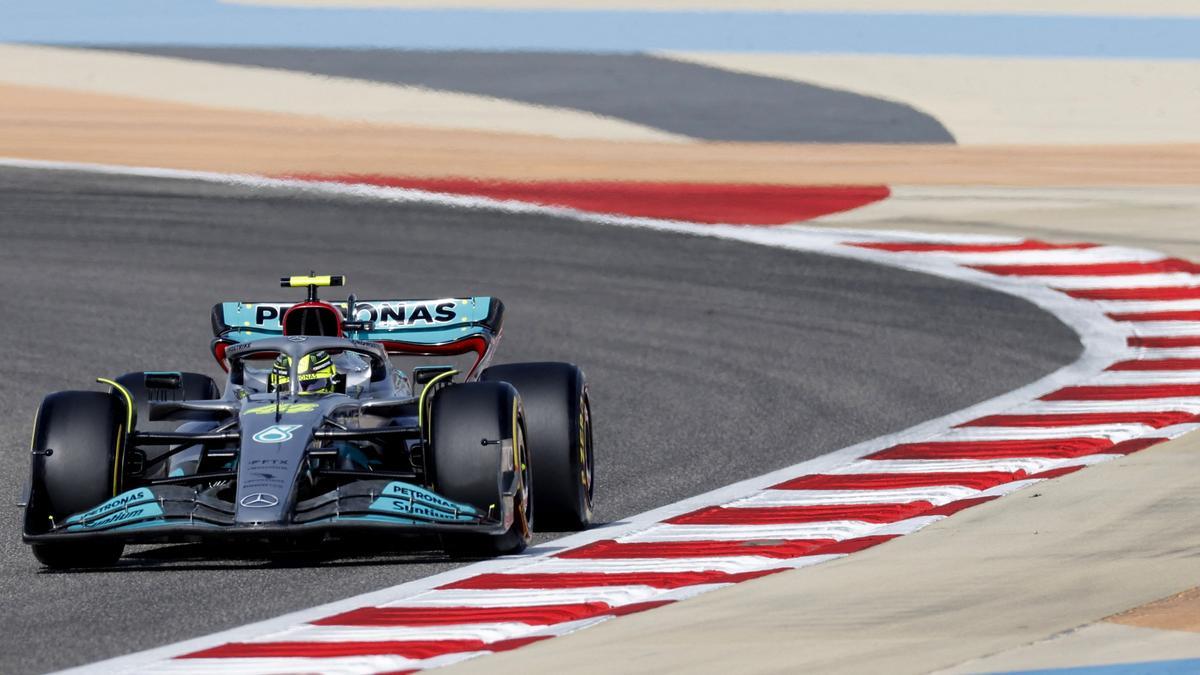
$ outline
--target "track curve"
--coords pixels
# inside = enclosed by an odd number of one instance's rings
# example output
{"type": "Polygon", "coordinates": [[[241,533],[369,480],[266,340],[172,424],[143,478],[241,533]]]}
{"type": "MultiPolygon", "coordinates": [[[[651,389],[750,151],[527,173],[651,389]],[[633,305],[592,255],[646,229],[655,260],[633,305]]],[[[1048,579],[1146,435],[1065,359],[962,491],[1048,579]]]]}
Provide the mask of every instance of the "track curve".
{"type": "MultiPolygon", "coordinates": [[[[56,389],[85,388],[92,377],[138,369],[173,368],[213,372],[207,354],[209,308],[217,299],[270,296],[273,277],[309,268],[348,273],[359,296],[489,293],[504,298],[510,309],[502,359],[570,359],[586,367],[592,384],[599,452],[598,519],[613,520],[929,419],[1020,386],[1074,359],[1081,349],[1072,331],[1025,301],[966,284],[870,264],[720,240],[589,224],[556,217],[365,201],[186,181],[8,169],[0,171],[0,307],[6,320],[0,329],[12,369],[0,382],[3,494],[17,495],[26,471],[28,427],[40,396],[56,389]]],[[[0,670],[30,673],[73,665],[203,634],[434,573],[451,565],[435,553],[353,554],[280,563],[235,556],[213,561],[187,545],[139,551],[117,569],[78,575],[42,573],[19,539],[18,518],[12,517],[1,539],[0,670]]]]}

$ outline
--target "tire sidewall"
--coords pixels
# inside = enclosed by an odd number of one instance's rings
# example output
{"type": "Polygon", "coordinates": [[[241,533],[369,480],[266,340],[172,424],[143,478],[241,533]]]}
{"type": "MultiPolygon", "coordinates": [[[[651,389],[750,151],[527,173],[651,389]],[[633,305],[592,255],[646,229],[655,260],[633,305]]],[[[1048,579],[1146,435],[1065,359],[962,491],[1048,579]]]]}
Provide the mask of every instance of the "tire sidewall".
{"type": "MultiPolygon", "coordinates": [[[[447,386],[435,393],[430,410],[430,450],[427,456],[431,461],[437,481],[431,488],[447,498],[469,504],[486,512],[491,507],[510,510],[512,517],[511,526],[501,535],[445,537],[449,548],[454,553],[488,555],[520,552],[528,545],[532,528],[532,463],[525,445],[524,414],[518,394],[512,386],[501,382],[474,382],[447,386]],[[506,492],[511,492],[512,507],[506,506],[506,492]]],[[[491,511],[491,517],[508,515],[491,511]]]]}
{"type": "MultiPolygon", "coordinates": [[[[31,474],[29,498],[25,512],[24,532],[28,535],[46,534],[57,521],[99,505],[123,489],[123,462],[130,415],[123,398],[109,392],[67,391],[50,395],[43,400],[36,418],[31,446],[31,474]]],[[[114,564],[120,557],[124,547],[119,541],[38,542],[32,545],[32,552],[39,561],[52,568],[91,567],[114,564]]]]}
{"type": "Polygon", "coordinates": [[[578,367],[568,363],[546,362],[509,364],[491,367],[481,374],[481,381],[501,381],[510,383],[516,388],[524,404],[527,429],[527,442],[534,467],[534,479],[539,487],[535,493],[539,531],[566,531],[584,529],[591,523],[594,492],[594,448],[590,420],[590,399],[585,376],[578,367]]]}

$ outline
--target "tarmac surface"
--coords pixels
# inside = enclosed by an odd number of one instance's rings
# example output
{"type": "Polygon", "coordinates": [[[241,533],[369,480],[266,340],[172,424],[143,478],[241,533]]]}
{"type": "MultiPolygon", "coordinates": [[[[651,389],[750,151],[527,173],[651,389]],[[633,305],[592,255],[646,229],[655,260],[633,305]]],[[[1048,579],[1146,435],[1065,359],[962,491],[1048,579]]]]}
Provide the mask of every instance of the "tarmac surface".
{"type": "MultiPolygon", "coordinates": [[[[280,275],[313,269],[348,274],[359,298],[495,294],[509,307],[502,360],[552,359],[576,361],[589,373],[597,428],[599,521],[611,521],[920,422],[1016,388],[1076,358],[1080,347],[1072,331],[1025,301],[957,282],[852,261],[710,239],[604,226],[538,215],[517,215],[420,204],[366,202],[281,190],[261,191],[210,183],[7,169],[0,171],[0,286],[0,309],[7,318],[0,330],[11,370],[0,382],[0,457],[10,469],[0,474],[0,492],[16,500],[27,469],[25,440],[39,398],[52,390],[87,387],[92,378],[131,370],[178,369],[217,373],[208,356],[208,310],[217,300],[287,298],[272,282],[280,275]]],[[[435,552],[365,551],[260,559],[252,553],[174,546],[136,550],[116,569],[83,574],[43,573],[19,539],[19,514],[13,510],[0,541],[0,671],[17,674],[70,666],[208,633],[442,571],[451,564],[435,552]]]]}
{"type": "Polygon", "coordinates": [[[827,143],[954,143],[954,138],[935,118],[906,104],[828,87],[639,54],[590,54],[582,53],[406,50],[139,46],[96,47],[157,56],[285,70],[458,92],[559,108],[569,108],[620,119],[698,139],[724,141],[827,143]]]}

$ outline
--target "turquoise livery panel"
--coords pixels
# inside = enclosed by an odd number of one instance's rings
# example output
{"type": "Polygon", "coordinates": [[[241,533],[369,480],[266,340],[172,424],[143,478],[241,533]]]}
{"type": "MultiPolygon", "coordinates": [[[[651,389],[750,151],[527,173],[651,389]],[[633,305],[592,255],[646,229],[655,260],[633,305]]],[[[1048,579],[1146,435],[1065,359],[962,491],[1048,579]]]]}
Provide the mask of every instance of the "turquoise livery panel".
{"type": "Polygon", "coordinates": [[[391,516],[412,517],[421,520],[470,522],[478,520],[481,513],[474,507],[452,501],[415,485],[392,481],[385,489],[382,495],[369,506],[370,511],[391,516]]]}
{"type": "MultiPolygon", "coordinates": [[[[356,302],[354,314],[350,321],[368,323],[369,329],[355,329],[347,324],[346,337],[371,341],[395,341],[425,345],[443,344],[478,334],[494,334],[498,332],[502,305],[497,298],[483,296],[478,297],[419,300],[369,300],[356,302]]],[[[253,302],[223,302],[216,306],[213,313],[214,332],[220,337],[239,343],[283,335],[282,317],[293,303],[253,302]]],[[[330,302],[344,314],[347,302],[330,302]]]]}
{"type": "MultiPolygon", "coordinates": [[[[132,516],[125,515],[132,509],[148,503],[153,503],[157,497],[147,488],[139,488],[121,494],[88,511],[71,516],[66,521],[66,525],[75,526],[82,530],[99,529],[129,520],[132,516]]],[[[161,515],[161,509],[158,509],[157,515],[161,515]]]]}

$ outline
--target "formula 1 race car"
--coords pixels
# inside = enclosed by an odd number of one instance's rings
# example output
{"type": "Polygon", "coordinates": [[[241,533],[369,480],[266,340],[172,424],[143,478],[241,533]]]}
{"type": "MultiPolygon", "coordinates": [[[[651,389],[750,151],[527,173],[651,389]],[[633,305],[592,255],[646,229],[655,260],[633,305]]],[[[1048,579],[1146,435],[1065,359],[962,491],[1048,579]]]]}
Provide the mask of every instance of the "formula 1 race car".
{"type": "Polygon", "coordinates": [[[451,554],[482,556],[519,552],[530,542],[536,505],[538,530],[586,529],[593,513],[593,442],[587,384],[581,369],[567,363],[521,363],[486,368],[501,334],[503,303],[492,297],[370,301],[322,302],[316,288],[344,285],[344,276],[310,276],[282,278],[282,287],[307,287],[308,298],[300,303],[225,302],[214,306],[212,353],[227,374],[224,392],[206,375],[183,372],[138,372],[100,381],[109,391],[63,391],[46,396],[34,421],[32,471],[25,498],[24,538],[42,564],[57,568],[110,565],[119,559],[126,544],[203,541],[315,542],[354,534],[399,535],[437,533],[451,554]],[[392,363],[403,355],[472,361],[463,375],[451,365],[422,365],[405,372],[392,363]]]}

